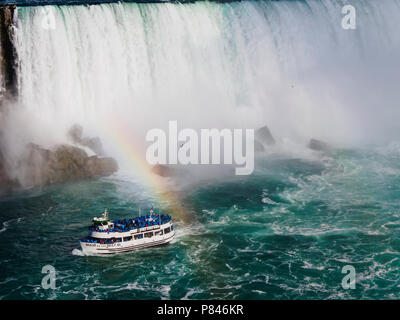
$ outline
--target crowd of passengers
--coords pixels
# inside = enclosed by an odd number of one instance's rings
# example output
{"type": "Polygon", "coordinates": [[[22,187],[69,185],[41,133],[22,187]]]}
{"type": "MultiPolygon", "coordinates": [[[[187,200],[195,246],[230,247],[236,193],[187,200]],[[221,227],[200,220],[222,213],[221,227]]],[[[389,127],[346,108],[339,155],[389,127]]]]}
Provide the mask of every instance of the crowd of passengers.
{"type": "Polygon", "coordinates": [[[138,217],[134,219],[129,219],[117,220],[113,221],[114,228],[110,229],[103,230],[99,228],[99,226],[94,225],[89,227],[89,230],[99,232],[128,232],[126,231],[162,224],[164,224],[172,220],[172,216],[161,214],[160,216],[159,214],[153,215],[149,214],[147,215],[138,217]]]}
{"type": "Polygon", "coordinates": [[[120,238],[116,239],[115,238],[111,239],[98,239],[90,237],[89,237],[79,240],[82,242],[92,243],[109,244],[117,243],[122,242],[120,238]]]}

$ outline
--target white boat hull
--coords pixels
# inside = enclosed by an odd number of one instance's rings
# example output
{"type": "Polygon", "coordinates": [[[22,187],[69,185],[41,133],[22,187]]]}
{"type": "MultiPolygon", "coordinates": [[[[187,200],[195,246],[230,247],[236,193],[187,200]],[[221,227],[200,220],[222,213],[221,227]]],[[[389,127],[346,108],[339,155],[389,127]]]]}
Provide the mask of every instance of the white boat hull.
{"type": "MultiPolygon", "coordinates": [[[[132,236],[132,240],[118,242],[107,244],[96,243],[80,242],[83,254],[111,254],[127,252],[132,251],[143,248],[162,245],[166,244],[172,241],[176,232],[172,230],[168,233],[160,235],[154,235],[150,238],[144,237],[140,239],[134,239],[134,235],[139,234],[138,230],[128,232],[114,233],[108,235],[108,238],[116,237],[124,239],[123,238],[128,236],[132,236]]],[[[153,231],[157,231],[162,228],[155,226],[157,227],[150,227],[146,228],[141,232],[153,231]]],[[[171,223],[169,223],[162,226],[163,231],[167,227],[171,227],[171,223]]],[[[91,234],[96,235],[94,232],[91,234]]]]}

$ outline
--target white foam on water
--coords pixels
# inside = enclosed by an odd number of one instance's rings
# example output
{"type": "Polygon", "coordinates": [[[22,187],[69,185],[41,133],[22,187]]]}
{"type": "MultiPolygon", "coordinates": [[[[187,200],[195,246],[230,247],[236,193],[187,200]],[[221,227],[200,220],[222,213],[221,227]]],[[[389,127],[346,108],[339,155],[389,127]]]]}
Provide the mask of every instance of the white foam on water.
{"type": "Polygon", "coordinates": [[[0,229],[0,232],[5,232],[6,231],[8,226],[9,226],[9,223],[7,222],[3,222],[3,227],[4,228],[0,229]]]}
{"type": "Polygon", "coordinates": [[[200,289],[195,289],[189,288],[185,295],[182,299],[183,300],[189,300],[192,295],[195,294],[204,292],[204,290],[200,289]]]}
{"type": "Polygon", "coordinates": [[[81,251],[83,250],[77,249],[76,248],[72,250],[72,255],[79,256],[85,256],[85,254],[81,251]]]}
{"type": "Polygon", "coordinates": [[[268,195],[269,195],[267,191],[265,189],[262,193],[261,198],[261,202],[265,204],[275,205],[279,204],[278,203],[269,198],[268,195]]]}
{"type": "Polygon", "coordinates": [[[11,219],[2,223],[3,227],[0,229],[0,233],[5,232],[10,226],[12,222],[20,223],[24,218],[22,217],[18,217],[20,218],[12,219],[11,219]]]}

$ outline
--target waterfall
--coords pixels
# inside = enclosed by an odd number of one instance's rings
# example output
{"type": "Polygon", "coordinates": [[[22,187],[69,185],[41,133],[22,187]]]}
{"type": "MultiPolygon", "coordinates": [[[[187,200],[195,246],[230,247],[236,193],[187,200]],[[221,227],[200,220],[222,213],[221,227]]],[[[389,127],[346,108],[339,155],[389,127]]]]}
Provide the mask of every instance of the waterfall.
{"type": "Polygon", "coordinates": [[[390,139],[398,132],[399,101],[398,60],[400,45],[400,1],[394,0],[372,1],[307,0],[303,1],[247,1],[223,4],[206,2],[149,4],[121,3],[84,6],[22,7],[18,9],[18,25],[15,44],[18,54],[18,104],[8,124],[9,139],[20,144],[29,140],[43,144],[64,141],[65,133],[72,124],[81,123],[91,134],[100,136],[111,154],[114,150],[110,134],[119,123],[129,137],[136,137],[140,144],[144,144],[144,133],[150,128],[167,126],[169,120],[177,120],[182,127],[205,128],[220,127],[256,127],[267,124],[278,138],[305,141],[311,137],[321,138],[338,145],[377,142],[390,139]],[[349,2],[356,8],[357,20],[356,30],[342,29],[342,7],[349,2]],[[43,28],[44,13],[49,11],[54,19],[54,27],[43,28]]]}

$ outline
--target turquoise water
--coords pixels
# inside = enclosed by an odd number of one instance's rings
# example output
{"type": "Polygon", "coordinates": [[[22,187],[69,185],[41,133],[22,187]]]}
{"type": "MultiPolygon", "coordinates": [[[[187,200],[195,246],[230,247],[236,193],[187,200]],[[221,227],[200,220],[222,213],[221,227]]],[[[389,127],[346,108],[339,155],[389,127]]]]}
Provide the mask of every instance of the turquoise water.
{"type": "Polygon", "coordinates": [[[132,179],[119,175],[94,181],[86,181],[50,187],[40,191],[32,191],[0,201],[0,298],[5,299],[287,299],[398,298],[400,259],[400,145],[393,143],[386,147],[355,150],[340,150],[325,156],[309,153],[307,157],[296,157],[281,154],[258,159],[255,174],[244,178],[221,179],[218,183],[207,180],[185,188],[179,204],[187,208],[190,218],[176,223],[177,237],[170,245],[110,257],[82,256],[78,246],[78,239],[86,234],[91,218],[107,207],[114,218],[124,218],[136,215],[140,206],[143,210],[153,202],[159,211],[173,215],[171,202],[157,202],[158,196],[149,193],[132,179]],[[344,290],[341,285],[343,266],[351,264],[355,267],[357,274],[356,290],[344,290]],[[56,268],[56,290],[41,289],[42,267],[49,264],[56,268]]]}

